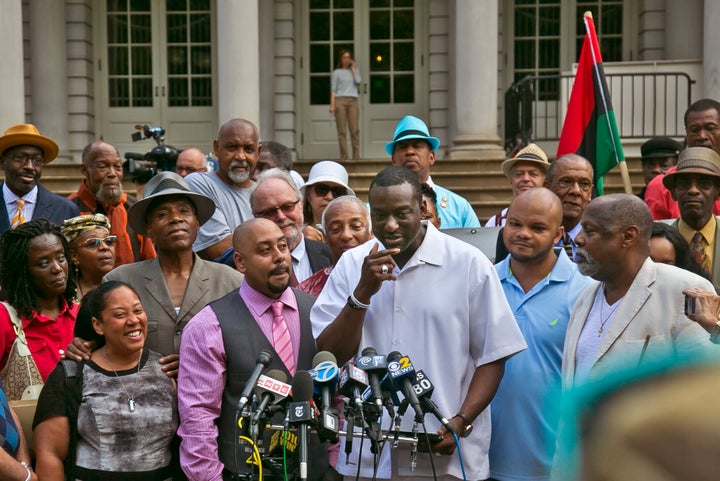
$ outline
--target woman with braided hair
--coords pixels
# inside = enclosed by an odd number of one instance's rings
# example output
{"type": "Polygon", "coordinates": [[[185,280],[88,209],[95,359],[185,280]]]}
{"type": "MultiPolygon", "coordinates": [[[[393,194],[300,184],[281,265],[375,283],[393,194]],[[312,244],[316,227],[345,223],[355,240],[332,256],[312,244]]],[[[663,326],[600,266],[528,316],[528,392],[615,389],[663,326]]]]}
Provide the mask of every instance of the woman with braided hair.
{"type": "MultiPolygon", "coordinates": [[[[79,306],[73,300],[76,294],[75,282],[68,274],[69,245],[58,227],[44,219],[35,219],[4,233],[0,240],[0,283],[7,294],[7,303],[16,310],[23,327],[28,346],[41,376],[45,380],[58,362],[66,347],[73,340],[73,330],[79,306]]],[[[0,369],[4,368],[12,345],[16,337],[7,307],[3,303],[0,307],[0,369]]]]}

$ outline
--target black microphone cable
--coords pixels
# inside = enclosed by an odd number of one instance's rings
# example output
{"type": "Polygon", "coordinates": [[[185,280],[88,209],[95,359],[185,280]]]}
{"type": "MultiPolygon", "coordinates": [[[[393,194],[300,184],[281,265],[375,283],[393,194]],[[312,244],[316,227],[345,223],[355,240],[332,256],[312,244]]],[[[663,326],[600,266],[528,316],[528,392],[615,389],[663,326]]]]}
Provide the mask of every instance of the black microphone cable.
{"type": "Polygon", "coordinates": [[[426,444],[428,448],[429,457],[433,475],[433,480],[437,481],[437,477],[436,470],[434,462],[434,455],[430,441],[430,438],[424,421],[423,419],[422,425],[424,433],[426,444]]]}

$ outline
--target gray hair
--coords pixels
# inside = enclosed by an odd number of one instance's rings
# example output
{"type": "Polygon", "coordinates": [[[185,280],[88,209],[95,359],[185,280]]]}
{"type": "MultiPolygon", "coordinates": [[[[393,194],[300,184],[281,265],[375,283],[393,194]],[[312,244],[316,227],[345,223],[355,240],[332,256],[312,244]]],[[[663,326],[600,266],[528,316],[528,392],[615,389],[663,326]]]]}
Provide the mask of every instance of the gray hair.
{"type": "Polygon", "coordinates": [[[330,202],[327,205],[323,211],[322,218],[322,222],[323,230],[327,231],[326,220],[326,213],[330,207],[342,204],[354,203],[361,207],[366,214],[368,229],[371,229],[371,222],[370,213],[365,203],[361,200],[355,196],[349,195],[345,195],[334,199],[330,202]]]}
{"type": "Polygon", "coordinates": [[[256,197],[256,190],[262,183],[272,178],[280,179],[286,182],[292,189],[298,199],[302,200],[302,196],[296,184],[288,172],[280,168],[275,167],[267,170],[261,173],[258,178],[256,183],[252,188],[250,199],[251,208],[254,210],[254,206],[256,197]]]}

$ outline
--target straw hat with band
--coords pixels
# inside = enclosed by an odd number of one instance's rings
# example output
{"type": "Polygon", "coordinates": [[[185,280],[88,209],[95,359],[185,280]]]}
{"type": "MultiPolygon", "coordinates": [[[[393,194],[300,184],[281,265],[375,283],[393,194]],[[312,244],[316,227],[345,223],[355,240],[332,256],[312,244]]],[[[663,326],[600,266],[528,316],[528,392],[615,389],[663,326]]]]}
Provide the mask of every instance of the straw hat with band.
{"type": "Polygon", "coordinates": [[[515,157],[505,160],[501,165],[503,172],[506,177],[510,178],[512,169],[518,162],[528,162],[536,164],[545,174],[549,166],[549,162],[545,153],[540,147],[533,143],[530,143],[517,153],[515,157]]]}
{"type": "Polygon", "coordinates": [[[678,161],[675,172],[666,175],[663,179],[663,185],[668,189],[673,189],[679,175],[688,174],[696,174],[714,177],[720,179],[720,156],[712,149],[705,147],[691,147],[681,151],[678,161]]]}
{"type": "Polygon", "coordinates": [[[43,151],[45,164],[49,163],[57,157],[59,149],[57,143],[48,137],[41,135],[35,125],[31,124],[19,124],[8,128],[0,139],[0,157],[9,149],[18,146],[26,145],[38,147],[43,151]]]}
{"type": "Polygon", "coordinates": [[[300,190],[305,196],[306,188],[315,184],[325,182],[330,182],[340,185],[346,189],[346,195],[356,195],[354,191],[348,185],[349,176],[345,168],[337,162],[327,160],[321,161],[313,165],[308,176],[308,181],[304,183],[300,190]]]}
{"type": "Polygon", "coordinates": [[[142,235],[146,235],[146,218],[147,210],[154,201],[164,197],[180,195],[188,198],[194,205],[196,210],[198,222],[201,225],[210,219],[216,208],[213,200],[206,196],[192,191],[189,186],[181,176],[173,172],[161,172],[152,177],[145,187],[146,196],[142,199],[136,202],[128,211],[128,222],[134,231],[142,235]]]}
{"type": "Polygon", "coordinates": [[[392,156],[394,152],[395,143],[410,139],[422,139],[429,143],[433,152],[439,148],[441,142],[438,138],[430,136],[429,131],[425,123],[419,118],[412,116],[404,116],[397,125],[395,131],[392,141],[386,144],[385,149],[388,155],[392,156]]]}

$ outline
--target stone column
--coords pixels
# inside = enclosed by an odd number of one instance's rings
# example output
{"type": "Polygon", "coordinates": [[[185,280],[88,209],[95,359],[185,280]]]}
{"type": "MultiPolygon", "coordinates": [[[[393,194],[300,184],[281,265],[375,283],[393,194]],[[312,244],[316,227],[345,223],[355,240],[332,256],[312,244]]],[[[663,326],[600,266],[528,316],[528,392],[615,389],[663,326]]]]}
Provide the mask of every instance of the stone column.
{"type": "Polygon", "coordinates": [[[2,59],[0,63],[0,109],[2,120],[0,127],[0,134],[12,125],[25,123],[25,103],[22,22],[22,0],[5,0],[2,5],[2,12],[0,16],[0,46],[2,46],[2,59]]]}
{"type": "Polygon", "coordinates": [[[703,44],[703,97],[718,100],[720,101],[720,58],[716,49],[720,42],[720,32],[717,27],[720,22],[720,3],[715,0],[705,0],[704,3],[703,44]]]}
{"type": "Polygon", "coordinates": [[[29,2],[30,24],[30,59],[32,123],[36,125],[41,133],[55,140],[61,150],[59,156],[70,160],[69,147],[69,136],[67,52],[65,2],[54,0],[34,0],[29,2]]]}
{"type": "Polygon", "coordinates": [[[498,74],[498,1],[456,0],[454,12],[454,40],[451,54],[454,71],[452,105],[451,111],[454,115],[453,122],[456,134],[450,147],[449,156],[453,158],[494,159],[503,159],[505,154],[497,134],[498,107],[497,102],[498,74]]]}
{"type": "Polygon", "coordinates": [[[232,118],[244,118],[260,126],[259,43],[259,15],[258,0],[217,1],[217,10],[218,102],[218,122],[220,126],[232,118]]]}

